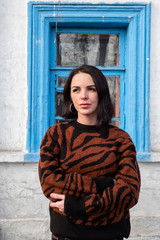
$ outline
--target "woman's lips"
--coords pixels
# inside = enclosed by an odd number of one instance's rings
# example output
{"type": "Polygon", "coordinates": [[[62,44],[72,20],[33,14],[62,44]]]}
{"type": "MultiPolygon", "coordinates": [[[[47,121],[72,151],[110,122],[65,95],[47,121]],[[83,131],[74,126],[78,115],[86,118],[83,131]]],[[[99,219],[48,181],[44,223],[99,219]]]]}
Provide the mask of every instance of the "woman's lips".
{"type": "Polygon", "coordinates": [[[87,103],[84,103],[79,105],[82,107],[89,107],[91,105],[87,103]]]}

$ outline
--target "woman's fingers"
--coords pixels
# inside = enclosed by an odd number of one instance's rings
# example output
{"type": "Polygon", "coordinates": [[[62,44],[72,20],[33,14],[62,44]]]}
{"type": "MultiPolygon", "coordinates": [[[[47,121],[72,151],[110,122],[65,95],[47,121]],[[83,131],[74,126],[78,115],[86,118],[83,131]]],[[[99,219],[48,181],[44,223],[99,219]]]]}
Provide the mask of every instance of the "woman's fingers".
{"type": "Polygon", "coordinates": [[[64,205],[65,195],[61,194],[51,193],[50,196],[52,198],[58,200],[54,202],[50,201],[50,207],[54,208],[58,208],[60,211],[64,212],[64,205]]]}
{"type": "Polygon", "coordinates": [[[64,200],[65,196],[66,195],[60,194],[52,193],[51,192],[50,197],[54,199],[64,200]]]}
{"type": "Polygon", "coordinates": [[[54,202],[50,201],[50,207],[54,208],[58,208],[60,211],[64,212],[64,200],[60,200],[56,202],[54,202]]]}

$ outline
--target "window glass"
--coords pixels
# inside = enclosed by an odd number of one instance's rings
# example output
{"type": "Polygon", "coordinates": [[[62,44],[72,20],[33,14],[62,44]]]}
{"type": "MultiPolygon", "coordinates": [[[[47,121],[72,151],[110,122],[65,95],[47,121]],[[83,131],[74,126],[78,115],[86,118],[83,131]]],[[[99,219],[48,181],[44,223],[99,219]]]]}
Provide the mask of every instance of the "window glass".
{"type": "Polygon", "coordinates": [[[58,66],[79,66],[83,64],[87,64],[97,66],[115,66],[119,65],[119,35],[113,34],[109,35],[101,34],[68,34],[60,33],[56,35],[56,36],[57,47],[56,62],[58,66]]]}
{"type": "Polygon", "coordinates": [[[119,77],[112,77],[108,76],[110,77],[106,77],[107,83],[108,81],[109,89],[110,93],[112,102],[114,107],[114,117],[117,118],[119,117],[119,99],[120,95],[119,90],[119,77]]]}
{"type": "Polygon", "coordinates": [[[58,77],[58,87],[63,88],[64,88],[67,78],[65,77],[58,77]]]}
{"type": "Polygon", "coordinates": [[[55,115],[57,116],[61,116],[62,115],[62,111],[63,99],[63,93],[61,92],[56,92],[55,95],[55,115]]]}

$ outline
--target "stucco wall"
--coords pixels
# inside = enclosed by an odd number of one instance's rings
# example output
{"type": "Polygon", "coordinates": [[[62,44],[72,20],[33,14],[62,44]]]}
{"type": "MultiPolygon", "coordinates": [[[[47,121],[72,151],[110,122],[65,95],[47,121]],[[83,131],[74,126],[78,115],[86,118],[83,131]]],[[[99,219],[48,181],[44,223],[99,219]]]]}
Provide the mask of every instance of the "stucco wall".
{"type": "MultiPolygon", "coordinates": [[[[37,163],[24,163],[23,158],[25,151],[27,127],[27,26],[27,5],[28,1],[22,0],[16,0],[12,1],[6,0],[0,0],[0,97],[0,137],[0,197],[0,239],[5,240],[16,239],[14,240],[24,239],[28,240],[33,239],[50,239],[48,212],[48,201],[42,194],[38,180],[37,167],[37,163]]],[[[131,211],[132,227],[131,239],[137,240],[141,239],[146,240],[160,239],[160,206],[159,202],[160,196],[160,127],[159,129],[160,115],[159,107],[160,99],[160,86],[159,81],[160,71],[160,33],[159,29],[160,23],[160,2],[157,0],[152,0],[151,31],[151,62],[150,93],[150,124],[151,140],[152,160],[155,162],[146,163],[141,161],[140,166],[142,181],[142,188],[139,202],[135,208],[131,211]]],[[[102,0],[107,3],[121,2],[138,2],[140,1],[111,1],[102,0]]],[[[92,1],[87,2],[97,3],[102,1],[92,1]]],[[[149,2],[141,0],[140,2],[149,2]]]]}

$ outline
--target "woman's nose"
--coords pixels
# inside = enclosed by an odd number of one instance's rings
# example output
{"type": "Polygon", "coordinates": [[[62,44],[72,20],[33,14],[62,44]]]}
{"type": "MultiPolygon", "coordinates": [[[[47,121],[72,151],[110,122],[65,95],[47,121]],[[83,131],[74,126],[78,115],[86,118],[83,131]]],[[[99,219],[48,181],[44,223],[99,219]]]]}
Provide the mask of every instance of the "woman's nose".
{"type": "Polygon", "coordinates": [[[81,92],[81,99],[87,99],[88,97],[87,92],[85,90],[81,92]]]}

